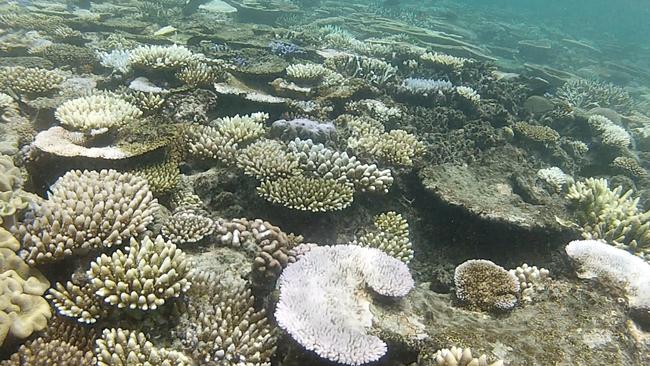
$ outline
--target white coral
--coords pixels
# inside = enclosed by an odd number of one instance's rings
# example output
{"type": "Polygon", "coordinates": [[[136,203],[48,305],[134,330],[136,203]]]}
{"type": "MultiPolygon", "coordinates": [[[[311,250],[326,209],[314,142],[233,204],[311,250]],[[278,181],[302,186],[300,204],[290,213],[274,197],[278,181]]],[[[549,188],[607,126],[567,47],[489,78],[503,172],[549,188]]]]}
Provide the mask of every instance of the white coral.
{"type": "Polygon", "coordinates": [[[379,338],[366,333],[372,322],[368,295],[364,292],[366,285],[382,295],[393,296],[405,296],[413,286],[413,280],[406,265],[402,262],[374,248],[365,248],[352,245],[314,247],[298,261],[286,267],[279,280],[280,290],[280,298],[275,314],[278,324],[284,329],[297,341],[306,348],[329,360],[350,365],[359,365],[379,359],[387,350],[386,344],[379,338]]]}

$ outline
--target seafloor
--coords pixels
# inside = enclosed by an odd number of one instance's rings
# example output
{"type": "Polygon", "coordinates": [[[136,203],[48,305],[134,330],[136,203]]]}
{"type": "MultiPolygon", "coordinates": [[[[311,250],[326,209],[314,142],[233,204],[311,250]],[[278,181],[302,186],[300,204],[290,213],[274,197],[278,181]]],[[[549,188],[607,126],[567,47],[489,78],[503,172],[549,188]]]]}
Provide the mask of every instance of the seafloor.
{"type": "Polygon", "coordinates": [[[417,11],[391,2],[122,0],[95,2],[12,1],[0,5],[0,365],[544,365],[650,365],[650,158],[650,72],[643,68],[644,54],[608,38],[578,39],[559,26],[527,26],[511,14],[485,14],[445,0],[417,11]]]}

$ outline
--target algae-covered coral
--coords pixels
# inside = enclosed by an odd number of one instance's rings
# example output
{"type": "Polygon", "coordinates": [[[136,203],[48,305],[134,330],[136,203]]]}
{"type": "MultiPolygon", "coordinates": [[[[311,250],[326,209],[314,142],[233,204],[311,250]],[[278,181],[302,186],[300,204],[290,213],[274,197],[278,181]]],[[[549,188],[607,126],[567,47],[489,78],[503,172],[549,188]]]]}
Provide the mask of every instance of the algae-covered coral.
{"type": "Polygon", "coordinates": [[[600,17],[623,13],[634,20],[644,12],[612,2],[577,8],[569,1],[558,13],[554,2],[513,2],[509,5],[463,1],[193,1],[171,0],[72,1],[40,0],[0,3],[0,353],[0,364],[318,366],[335,363],[346,365],[650,365],[650,314],[644,283],[650,252],[648,235],[650,131],[650,74],[647,70],[648,49],[630,34],[650,32],[645,22],[600,17]],[[603,286],[582,280],[594,276],[603,286]]]}

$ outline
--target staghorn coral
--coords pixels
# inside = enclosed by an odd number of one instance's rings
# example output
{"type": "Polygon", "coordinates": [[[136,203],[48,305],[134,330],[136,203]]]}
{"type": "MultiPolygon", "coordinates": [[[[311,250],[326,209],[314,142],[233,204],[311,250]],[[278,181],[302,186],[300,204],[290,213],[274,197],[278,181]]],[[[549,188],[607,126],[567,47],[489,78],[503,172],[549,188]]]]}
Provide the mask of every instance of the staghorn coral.
{"type": "Polygon", "coordinates": [[[149,45],[141,46],[131,50],[129,62],[130,67],[146,69],[161,70],[180,69],[203,59],[203,55],[193,53],[184,46],[173,45],[169,46],[149,45]]]}
{"type": "Polygon", "coordinates": [[[413,257],[412,245],[409,236],[409,227],[407,222],[400,214],[390,211],[376,215],[374,222],[375,230],[368,233],[360,237],[354,244],[366,247],[376,248],[408,264],[413,257]]]}
{"type": "Polygon", "coordinates": [[[299,175],[290,177],[262,181],[260,185],[257,189],[257,193],[268,201],[291,209],[314,212],[324,212],[341,210],[347,207],[352,203],[354,190],[349,185],[340,183],[332,179],[306,177],[299,175]]]}
{"type": "Polygon", "coordinates": [[[567,82],[555,91],[555,95],[572,106],[584,109],[590,109],[596,107],[610,108],[622,113],[629,113],[633,107],[633,102],[631,96],[623,89],[612,84],[603,82],[580,79],[574,79],[567,82]]]}
{"type": "Polygon", "coordinates": [[[64,79],[60,72],[48,70],[40,68],[30,68],[19,66],[0,68],[0,85],[4,89],[8,89],[18,94],[29,94],[38,95],[53,91],[62,83],[64,79]]]}
{"type": "Polygon", "coordinates": [[[67,128],[93,134],[104,132],[111,129],[116,129],[133,122],[139,118],[142,113],[138,108],[131,104],[120,98],[107,95],[93,95],[67,101],[57,108],[55,112],[55,116],[60,123],[67,128]]]}
{"type": "Polygon", "coordinates": [[[87,273],[96,295],[102,298],[104,302],[120,308],[147,310],[153,310],[164,304],[166,300],[177,297],[189,289],[191,284],[188,279],[189,275],[189,263],[186,259],[184,253],[173,244],[164,240],[161,236],[151,239],[146,235],[141,241],[132,238],[127,253],[118,250],[110,256],[103,254],[92,263],[87,273]]]}
{"type": "Polygon", "coordinates": [[[236,163],[239,168],[243,169],[244,174],[254,177],[260,180],[270,179],[271,180],[282,177],[287,177],[295,175],[301,172],[298,168],[298,158],[289,152],[284,144],[276,140],[262,139],[253,143],[238,153],[236,163]]]}
{"type": "Polygon", "coordinates": [[[33,264],[55,261],[83,250],[121,245],[124,240],[142,233],[153,220],[153,216],[159,205],[149,190],[146,180],[127,173],[120,173],[114,170],[84,171],[75,170],[67,173],[56,181],[50,188],[47,200],[36,203],[22,224],[12,230],[22,243],[21,255],[28,263],[33,264]]]}
{"type": "Polygon", "coordinates": [[[491,261],[485,260],[469,260],[456,267],[454,278],[457,298],[469,308],[473,310],[492,311],[507,311],[513,309],[516,305],[520,287],[517,277],[491,261]]]}
{"type": "Polygon", "coordinates": [[[632,252],[646,258],[650,258],[650,211],[643,212],[638,206],[639,198],[632,198],[632,190],[622,193],[623,188],[619,186],[613,190],[609,189],[607,180],[590,178],[571,185],[566,196],[573,204],[577,225],[585,239],[604,240],[615,246],[632,252]]]}
{"type": "Polygon", "coordinates": [[[207,236],[211,235],[215,228],[215,224],[213,220],[207,216],[195,210],[189,209],[183,209],[174,213],[163,225],[161,229],[161,234],[171,242],[176,245],[191,243],[195,243],[200,241],[207,236]]]}
{"type": "Polygon", "coordinates": [[[243,281],[239,281],[229,286],[211,273],[200,272],[192,276],[193,286],[189,293],[190,299],[186,310],[182,314],[178,331],[186,351],[201,365],[248,366],[270,366],[270,360],[276,348],[277,333],[267,318],[264,309],[257,311],[254,307],[255,300],[243,281]]]}
{"type": "Polygon", "coordinates": [[[275,279],[287,265],[295,260],[294,255],[290,250],[303,239],[284,233],[280,228],[260,219],[250,220],[242,218],[218,223],[215,230],[216,242],[222,245],[241,249],[254,256],[253,269],[254,274],[261,280],[275,279]]]}
{"type": "Polygon", "coordinates": [[[428,362],[423,359],[421,365],[442,366],[503,366],[505,361],[498,360],[488,364],[487,355],[482,355],[476,359],[473,355],[471,349],[467,348],[459,348],[452,345],[451,349],[441,349],[432,355],[432,362],[428,362]]]}
{"type": "Polygon", "coordinates": [[[34,340],[29,341],[22,345],[16,353],[12,354],[8,360],[0,361],[0,366],[44,365],[71,366],[94,366],[96,362],[93,352],[79,349],[76,345],[68,343],[62,340],[39,337],[34,340]]]}
{"type": "Polygon", "coordinates": [[[275,311],[275,317],[279,325],[304,347],[329,360],[349,365],[358,365],[377,360],[387,352],[387,346],[382,340],[367,331],[372,322],[372,314],[369,309],[368,296],[364,292],[366,285],[381,295],[397,297],[405,296],[413,286],[413,280],[405,264],[377,249],[348,245],[314,247],[284,270],[279,280],[280,298],[275,311]]]}
{"type": "Polygon", "coordinates": [[[108,313],[101,301],[95,294],[95,289],[87,284],[78,285],[69,281],[64,285],[61,283],[56,283],[55,287],[50,288],[46,297],[57,310],[58,314],[75,319],[80,323],[93,324],[98,320],[105,317],[108,313]]]}
{"type": "Polygon", "coordinates": [[[116,328],[106,328],[102,333],[101,338],[97,339],[96,344],[96,348],[97,366],[128,366],[133,365],[154,366],[188,366],[192,365],[192,360],[180,352],[156,347],[151,342],[147,340],[145,335],[141,332],[116,328]]]}
{"type": "Polygon", "coordinates": [[[354,184],[356,190],[383,193],[387,193],[393,182],[393,178],[390,170],[379,170],[376,165],[361,164],[354,156],[350,156],[345,152],[339,152],[335,150],[327,148],[321,144],[315,144],[310,140],[304,140],[296,139],[288,144],[288,148],[298,159],[299,166],[303,172],[315,177],[327,179],[332,179],[340,183],[354,184]]]}
{"type": "Polygon", "coordinates": [[[28,337],[33,333],[44,329],[52,314],[48,303],[42,296],[49,286],[48,280],[37,270],[28,266],[14,251],[17,246],[15,239],[4,230],[0,228],[0,271],[0,346],[9,337],[17,339],[23,339],[28,337]]]}

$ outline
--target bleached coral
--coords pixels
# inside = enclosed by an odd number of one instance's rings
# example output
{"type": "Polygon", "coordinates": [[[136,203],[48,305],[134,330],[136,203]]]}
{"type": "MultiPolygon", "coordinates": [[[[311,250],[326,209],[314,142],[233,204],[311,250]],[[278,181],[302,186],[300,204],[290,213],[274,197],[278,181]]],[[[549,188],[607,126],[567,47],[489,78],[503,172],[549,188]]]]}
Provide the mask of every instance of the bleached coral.
{"type": "Polygon", "coordinates": [[[519,281],[521,294],[521,300],[525,302],[531,302],[537,293],[545,290],[551,279],[549,270],[535,266],[530,266],[525,263],[515,269],[510,270],[509,272],[517,277],[519,281]]]}
{"type": "Polygon", "coordinates": [[[556,192],[561,192],[566,184],[573,181],[572,177],[564,173],[560,168],[556,167],[551,167],[538,170],[536,176],[541,180],[549,185],[556,192]]]}
{"type": "Polygon", "coordinates": [[[130,67],[138,67],[150,69],[160,70],[179,69],[188,65],[193,62],[200,61],[204,58],[202,54],[195,54],[185,47],[176,45],[167,46],[151,45],[140,46],[132,50],[129,60],[130,67]]]}
{"type": "Polygon", "coordinates": [[[192,360],[181,352],[155,347],[146,337],[143,332],[118,328],[108,328],[103,330],[101,337],[96,342],[96,348],[95,353],[97,357],[97,366],[119,366],[142,365],[177,366],[189,366],[193,364],[192,360]]]}
{"type": "Polygon", "coordinates": [[[88,284],[78,285],[68,281],[66,284],[58,283],[48,291],[47,298],[57,310],[58,314],[75,319],[81,323],[92,324],[107,316],[107,309],[103,307],[101,300],[95,294],[95,289],[88,284]]]}
{"type": "Polygon", "coordinates": [[[573,79],[565,83],[556,91],[555,95],[566,102],[575,107],[586,109],[597,107],[611,108],[620,112],[627,113],[633,108],[633,102],[631,96],[625,90],[610,83],[580,79],[573,79]]]}
{"type": "Polygon", "coordinates": [[[375,230],[371,231],[360,237],[358,241],[353,243],[362,246],[376,248],[408,264],[413,257],[413,251],[411,242],[409,238],[409,224],[400,214],[390,211],[376,215],[374,222],[375,230]]]}
{"type": "Polygon", "coordinates": [[[269,114],[259,112],[248,115],[241,116],[237,115],[230,117],[224,117],[219,119],[214,123],[219,132],[236,144],[246,143],[255,140],[264,135],[265,132],[264,121],[268,120],[269,114]]]}
{"type": "Polygon", "coordinates": [[[578,225],[584,239],[602,239],[620,248],[625,249],[645,258],[650,258],[650,211],[642,211],[639,207],[639,197],[633,198],[632,190],[622,193],[623,188],[619,186],[612,191],[608,186],[607,180],[590,178],[584,181],[575,183],[569,187],[567,197],[574,205],[578,225]]]}
{"type": "Polygon", "coordinates": [[[401,109],[394,107],[389,107],[381,101],[373,99],[364,99],[357,101],[353,101],[346,104],[346,109],[350,112],[368,116],[379,121],[383,124],[399,120],[403,115],[401,109]]]}
{"type": "Polygon", "coordinates": [[[353,136],[348,139],[348,145],[358,154],[372,159],[382,163],[397,167],[412,167],[416,159],[423,155],[425,149],[424,145],[416,136],[405,131],[399,130],[392,130],[386,133],[376,134],[367,134],[357,137],[353,136]]]}
{"type": "Polygon", "coordinates": [[[120,98],[107,95],[93,95],[67,101],[57,108],[55,112],[55,116],[62,125],[73,130],[77,130],[92,134],[104,132],[111,129],[116,129],[137,120],[143,114],[137,107],[120,98]]]}
{"type": "Polygon", "coordinates": [[[75,345],[62,340],[40,337],[33,340],[28,341],[20,347],[16,353],[12,354],[8,360],[0,361],[1,366],[41,365],[63,365],[86,366],[92,366],[96,365],[95,357],[92,351],[84,350],[80,349],[75,345]]]}
{"type": "Polygon", "coordinates": [[[329,68],[343,74],[353,78],[361,78],[377,85],[383,85],[393,79],[397,73],[398,69],[389,63],[376,58],[347,54],[343,54],[338,56],[327,59],[325,65],[329,68]]]}
{"type": "Polygon", "coordinates": [[[112,70],[120,73],[125,74],[130,70],[130,61],[131,53],[129,50],[119,49],[114,49],[109,52],[99,51],[96,52],[97,57],[101,65],[112,70]]]}
{"type": "Polygon", "coordinates": [[[324,212],[341,210],[347,207],[352,203],[354,191],[350,185],[340,183],[332,179],[305,177],[301,175],[262,181],[260,185],[257,189],[257,193],[267,201],[297,210],[315,212],[324,212]]]}
{"type": "Polygon", "coordinates": [[[59,260],[76,252],[94,248],[109,247],[120,244],[132,236],[136,236],[144,232],[153,220],[153,216],[159,205],[149,190],[145,180],[127,173],[119,173],[115,170],[83,171],[74,170],[67,173],[52,185],[47,200],[36,203],[25,221],[15,229],[15,234],[22,242],[23,249],[21,255],[30,264],[43,263],[59,260]]]}
{"type": "Polygon", "coordinates": [[[507,311],[513,309],[517,304],[520,285],[517,277],[503,268],[488,260],[468,260],[456,267],[454,277],[457,298],[464,304],[473,310],[492,311],[507,311]]]}
{"type": "Polygon", "coordinates": [[[314,247],[296,262],[286,267],[279,280],[280,298],[275,311],[275,317],[279,325],[304,347],[329,360],[349,365],[361,365],[378,359],[386,353],[388,347],[381,339],[368,333],[373,316],[369,308],[368,296],[364,293],[367,286],[383,296],[404,297],[414,286],[413,280],[405,264],[377,249],[348,245],[314,247]]]}
{"type": "Polygon", "coordinates": [[[642,259],[602,241],[593,240],[571,241],[565,248],[566,253],[573,259],[577,266],[577,273],[580,278],[591,279],[596,279],[616,292],[622,292],[627,297],[630,307],[646,319],[650,319],[650,281],[646,280],[650,277],[650,264],[642,259]]]}
{"type": "Polygon", "coordinates": [[[412,94],[419,94],[427,96],[430,95],[443,95],[447,92],[451,91],[453,87],[452,83],[446,80],[431,79],[415,78],[405,78],[399,88],[412,94]]]}
{"type": "Polygon", "coordinates": [[[477,358],[473,356],[471,349],[467,348],[459,348],[452,345],[451,349],[442,349],[437,351],[433,356],[434,362],[432,365],[441,366],[504,366],[504,361],[498,360],[488,364],[487,355],[482,355],[477,358]]]}
{"type": "Polygon", "coordinates": [[[591,127],[599,133],[603,144],[623,149],[631,145],[632,141],[631,135],[622,127],[616,124],[603,115],[594,115],[588,118],[588,122],[591,127]]]}

